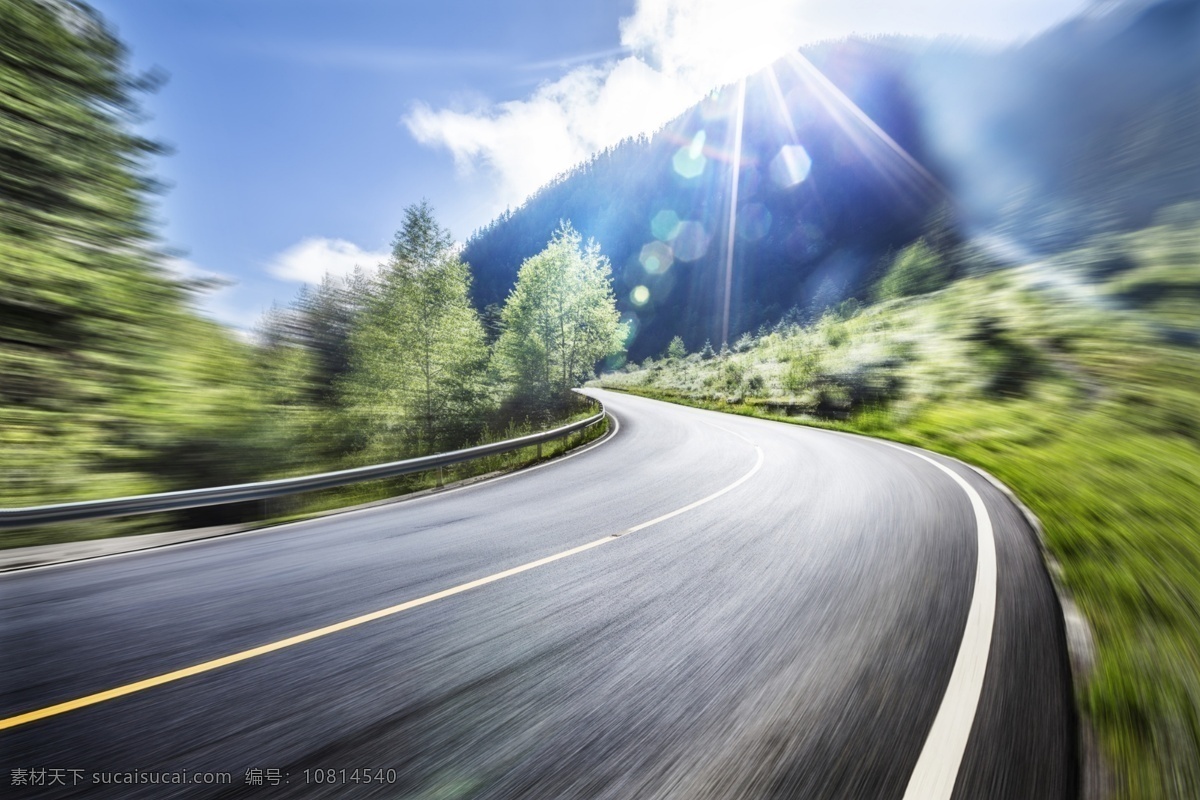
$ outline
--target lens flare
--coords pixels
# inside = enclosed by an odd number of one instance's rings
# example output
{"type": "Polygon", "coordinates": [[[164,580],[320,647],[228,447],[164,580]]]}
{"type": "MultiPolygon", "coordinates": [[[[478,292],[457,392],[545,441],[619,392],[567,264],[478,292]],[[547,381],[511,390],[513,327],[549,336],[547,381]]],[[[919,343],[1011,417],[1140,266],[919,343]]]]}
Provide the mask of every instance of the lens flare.
{"type": "Polygon", "coordinates": [[[754,241],[762,239],[769,233],[773,219],[770,211],[760,203],[749,203],[744,205],[738,213],[737,224],[737,233],[743,240],[754,241]]]}
{"type": "Polygon", "coordinates": [[[737,114],[734,121],[732,158],[730,172],[730,186],[729,215],[725,238],[726,242],[722,323],[722,343],[728,342],[729,334],[735,237],[737,222],[738,199],[745,115],[746,79],[742,78],[738,84],[737,114]]]}
{"type": "Polygon", "coordinates": [[[684,221],[679,224],[672,242],[672,249],[675,259],[686,262],[696,261],[701,258],[707,253],[710,241],[710,237],[701,223],[694,221],[684,221]]]}
{"type": "Polygon", "coordinates": [[[687,179],[693,179],[699,177],[704,171],[707,163],[707,159],[703,152],[706,135],[704,130],[700,130],[693,138],[690,144],[678,150],[673,159],[673,167],[680,176],[687,179]]]}
{"type": "Polygon", "coordinates": [[[739,197],[744,200],[748,200],[758,195],[762,182],[761,172],[754,164],[753,158],[745,157],[749,154],[744,154],[741,162],[742,168],[739,178],[739,197]]]}
{"type": "Polygon", "coordinates": [[[671,247],[658,240],[645,245],[640,252],[639,260],[643,267],[648,273],[657,275],[665,272],[673,263],[674,255],[671,247]]]}
{"type": "MultiPolygon", "coordinates": [[[[797,50],[786,55],[783,61],[806,85],[816,99],[845,135],[845,142],[856,150],[855,156],[866,159],[896,187],[913,193],[949,197],[949,191],[918,161],[902,147],[826,76],[797,50]]],[[[848,148],[843,153],[843,157],[849,155],[848,148]]]]}
{"type": "Polygon", "coordinates": [[[772,180],[779,186],[783,188],[790,188],[801,184],[808,178],[812,163],[809,155],[803,146],[797,145],[788,145],[781,148],[779,152],[771,162],[769,169],[772,180]]]}
{"type": "Polygon", "coordinates": [[[650,296],[650,291],[645,285],[638,285],[630,292],[630,301],[636,306],[640,307],[649,302],[650,296]]]}
{"type": "Polygon", "coordinates": [[[661,241],[669,241],[677,235],[681,220],[676,212],[668,209],[659,211],[653,218],[650,224],[652,234],[661,241]]]}
{"type": "Polygon", "coordinates": [[[641,327],[641,321],[639,316],[635,312],[629,311],[622,315],[620,323],[624,330],[625,334],[625,344],[627,347],[634,342],[641,327]]]}

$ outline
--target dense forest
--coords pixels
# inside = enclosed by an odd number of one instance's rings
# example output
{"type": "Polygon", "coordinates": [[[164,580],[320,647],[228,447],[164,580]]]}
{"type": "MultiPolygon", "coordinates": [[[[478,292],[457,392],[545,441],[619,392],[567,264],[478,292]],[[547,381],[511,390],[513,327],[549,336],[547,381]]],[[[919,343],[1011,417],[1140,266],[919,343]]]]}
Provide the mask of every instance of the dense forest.
{"type": "Polygon", "coordinates": [[[693,350],[782,319],[815,319],[823,308],[868,291],[893,253],[913,242],[930,223],[986,245],[967,261],[978,271],[1080,244],[1095,233],[1143,228],[1159,208],[1200,197],[1200,6],[1196,0],[1163,0],[1084,15],[1021,45],[994,52],[959,43],[893,37],[833,42],[805,48],[746,80],[744,120],[738,126],[739,87],[726,87],[648,138],[624,141],[565,174],[470,237],[463,256],[476,270],[475,300],[480,309],[503,300],[522,261],[540,248],[563,217],[602,243],[613,262],[619,307],[631,326],[630,358],[659,355],[676,334],[693,350]],[[724,320],[725,270],[732,253],[728,327],[724,320]],[[734,193],[732,147],[740,131],[741,150],[734,193]],[[888,144],[881,131],[913,161],[888,144]]]}
{"type": "MultiPolygon", "coordinates": [[[[622,350],[624,330],[618,323],[607,260],[568,225],[546,232],[541,255],[531,258],[492,336],[470,301],[471,272],[425,202],[407,209],[386,264],[346,279],[330,278],[265,317],[251,342],[198,314],[194,303],[203,288],[171,273],[153,224],[151,160],[160,148],[133,133],[139,114],[138,99],[155,81],[129,74],[125,49],[98,15],[83,4],[15,0],[0,4],[0,263],[0,505],[8,507],[234,483],[418,455],[474,444],[519,425],[548,424],[571,411],[569,389],[589,377],[597,361],[622,350]]],[[[89,537],[137,528],[136,522],[89,525],[89,537]]]]}

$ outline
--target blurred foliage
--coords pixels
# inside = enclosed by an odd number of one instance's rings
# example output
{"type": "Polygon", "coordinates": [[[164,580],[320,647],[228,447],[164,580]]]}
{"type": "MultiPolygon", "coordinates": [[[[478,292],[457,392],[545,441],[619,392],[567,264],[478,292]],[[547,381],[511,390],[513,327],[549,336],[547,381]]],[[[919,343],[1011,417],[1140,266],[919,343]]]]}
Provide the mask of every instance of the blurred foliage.
{"type": "MultiPolygon", "coordinates": [[[[83,5],[15,0],[0,4],[0,376],[0,505],[16,505],[126,494],[204,484],[211,479],[209,464],[235,447],[240,457],[227,459],[236,479],[258,474],[247,449],[264,445],[252,410],[261,408],[251,349],[191,310],[189,288],[166,272],[149,223],[147,158],[158,151],[154,144],[128,132],[138,113],[135,97],[154,82],[127,74],[124,49],[97,16],[83,5]]],[[[131,524],[90,525],[100,534],[131,524]]]]}
{"type": "Polygon", "coordinates": [[[830,312],[810,325],[781,324],[756,336],[754,346],[723,358],[674,360],[601,376],[603,386],[739,413],[868,433],[928,447],[982,466],[1010,485],[1044,522],[1047,547],[1061,567],[1061,579],[1093,626],[1099,659],[1087,684],[1077,687],[1081,706],[1097,730],[1115,772],[1115,797],[1181,800],[1200,797],[1200,386],[1200,341],[1180,336],[1200,320],[1200,208],[1181,206],[1164,213],[1155,226],[1124,234],[1107,234],[1037,264],[956,281],[942,291],[830,312]],[[752,374],[762,379],[762,389],[734,377],[752,374]]]}
{"type": "MultiPolygon", "coordinates": [[[[416,456],[490,440],[515,426],[543,426],[582,411],[564,389],[591,375],[596,360],[619,348],[606,262],[593,244],[581,251],[577,234],[557,236],[547,252],[577,258],[557,261],[541,294],[528,286],[515,293],[521,310],[492,310],[488,317],[494,335],[511,342],[500,329],[530,320],[561,322],[569,338],[541,339],[546,325],[528,331],[529,341],[551,341],[555,371],[552,384],[531,382],[518,370],[509,376],[539,411],[534,419],[505,398],[511,387],[497,378],[480,317],[469,302],[471,275],[426,202],[408,208],[387,265],[304,288],[291,306],[270,310],[249,339],[202,317],[193,306],[200,285],[174,276],[154,234],[148,161],[160,149],[131,132],[140,114],[135,98],[155,82],[128,74],[125,49],[91,8],[73,2],[5,1],[0,10],[0,506],[11,507],[239,483],[416,456]],[[542,303],[570,301],[551,313],[542,303]]],[[[233,521],[272,512],[263,508],[219,507],[139,519],[82,523],[6,532],[0,543],[7,547],[233,521]]],[[[388,484],[395,489],[421,484],[419,477],[388,484]]]]}
{"type": "Polygon", "coordinates": [[[922,238],[902,250],[895,258],[876,290],[877,299],[883,300],[922,294],[944,288],[950,281],[950,269],[944,258],[922,238]]]}

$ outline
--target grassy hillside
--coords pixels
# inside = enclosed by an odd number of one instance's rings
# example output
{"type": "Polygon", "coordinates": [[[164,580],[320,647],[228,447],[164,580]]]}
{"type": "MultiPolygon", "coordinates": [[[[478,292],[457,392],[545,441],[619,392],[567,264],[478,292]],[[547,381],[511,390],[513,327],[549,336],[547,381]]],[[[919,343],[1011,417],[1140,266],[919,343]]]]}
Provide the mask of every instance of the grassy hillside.
{"type": "Polygon", "coordinates": [[[1063,567],[1061,578],[1093,626],[1099,656],[1090,680],[1078,688],[1080,706],[1097,730],[1115,773],[1119,798],[1200,798],[1200,421],[1200,325],[1200,225],[1193,207],[1177,209],[1146,230],[1094,240],[1088,246],[1034,265],[960,280],[937,292],[862,306],[850,302],[808,326],[782,326],[743,339],[722,353],[647,360],[601,377],[604,386],[740,413],[832,426],[921,445],[982,466],[1010,485],[1044,522],[1048,548],[1063,567]]]}

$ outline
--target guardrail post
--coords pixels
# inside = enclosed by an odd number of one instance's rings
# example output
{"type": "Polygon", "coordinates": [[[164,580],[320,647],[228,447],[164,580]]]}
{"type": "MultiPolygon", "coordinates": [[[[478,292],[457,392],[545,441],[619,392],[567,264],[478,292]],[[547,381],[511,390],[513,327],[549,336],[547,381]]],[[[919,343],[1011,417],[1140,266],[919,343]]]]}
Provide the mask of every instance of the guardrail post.
{"type": "Polygon", "coordinates": [[[543,447],[542,442],[538,441],[536,448],[536,459],[541,460],[543,456],[543,447]]]}
{"type": "Polygon", "coordinates": [[[436,488],[443,488],[444,484],[443,467],[439,466],[437,469],[437,479],[436,488]]]}

